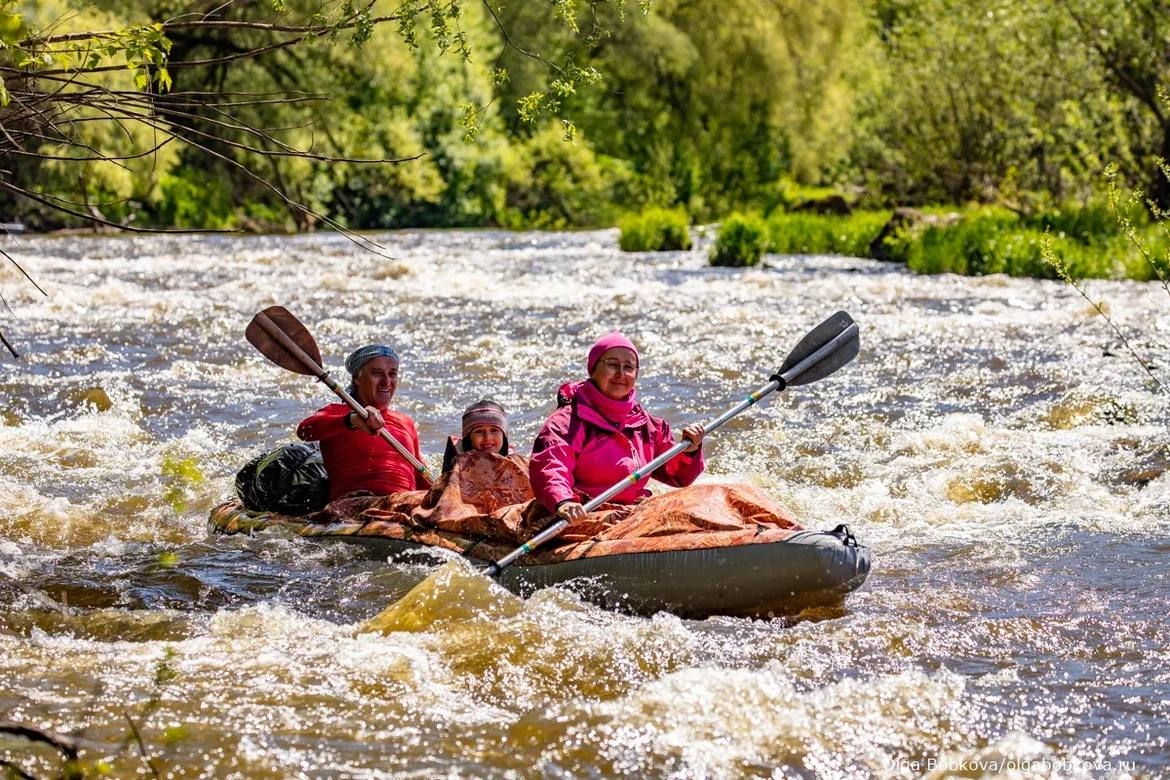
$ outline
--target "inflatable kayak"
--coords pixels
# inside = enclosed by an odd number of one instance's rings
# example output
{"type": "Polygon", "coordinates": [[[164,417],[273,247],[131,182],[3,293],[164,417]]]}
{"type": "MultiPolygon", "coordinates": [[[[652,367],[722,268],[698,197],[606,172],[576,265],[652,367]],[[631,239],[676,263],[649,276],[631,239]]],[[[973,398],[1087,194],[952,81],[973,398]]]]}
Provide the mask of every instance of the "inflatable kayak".
{"type": "MultiPolygon", "coordinates": [[[[810,607],[837,605],[864,582],[870,569],[870,553],[843,524],[830,532],[781,527],[760,521],[744,527],[706,523],[704,528],[631,537],[614,534],[611,529],[630,526],[631,519],[623,516],[622,522],[600,524],[605,530],[589,538],[570,536],[520,559],[497,575],[499,584],[524,597],[541,588],[557,586],[569,588],[587,600],[607,608],[646,616],[662,611],[693,619],[717,615],[761,617],[792,615],[810,607]]],[[[516,546],[440,527],[424,527],[404,519],[401,503],[417,507],[420,496],[413,494],[336,501],[323,511],[304,516],[249,511],[235,498],[214,508],[209,517],[213,533],[252,533],[269,528],[280,528],[311,540],[358,545],[375,559],[420,561],[420,554],[440,563],[456,553],[478,564],[497,560],[516,546]]],[[[677,503],[682,496],[693,504],[722,486],[676,490],[670,499],[677,503]]],[[[664,501],[659,501],[658,519],[669,513],[664,501]]],[[[746,489],[737,488],[737,500],[746,489]]]]}

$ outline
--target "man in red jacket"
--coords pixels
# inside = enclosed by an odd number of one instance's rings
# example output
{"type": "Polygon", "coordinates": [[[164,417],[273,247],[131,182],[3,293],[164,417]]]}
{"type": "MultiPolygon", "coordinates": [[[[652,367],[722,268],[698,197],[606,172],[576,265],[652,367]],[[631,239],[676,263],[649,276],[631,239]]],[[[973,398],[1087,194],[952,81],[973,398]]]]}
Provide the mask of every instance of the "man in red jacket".
{"type": "Polygon", "coordinates": [[[346,367],[352,378],[348,391],[366,410],[368,417],[364,420],[347,405],[339,403],[329,404],[302,421],[297,428],[297,436],[304,441],[319,441],[326,470],[330,478],[330,500],[357,491],[366,491],[381,495],[430,487],[428,480],[388,443],[376,434],[382,427],[421,462],[419,439],[415,424],[408,416],[388,408],[398,386],[399,356],[390,346],[370,345],[358,349],[346,359],[346,367]]]}

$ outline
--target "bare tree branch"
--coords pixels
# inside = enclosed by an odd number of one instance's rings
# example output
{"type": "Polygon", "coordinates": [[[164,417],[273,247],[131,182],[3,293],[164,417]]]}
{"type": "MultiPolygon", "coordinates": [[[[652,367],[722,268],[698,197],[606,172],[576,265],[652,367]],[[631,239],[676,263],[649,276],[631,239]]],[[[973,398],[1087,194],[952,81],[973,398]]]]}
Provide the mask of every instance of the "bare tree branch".
{"type": "Polygon", "coordinates": [[[129,726],[133,739],[137,746],[141,755],[145,761],[155,779],[160,780],[160,774],[154,760],[145,744],[137,724],[127,711],[124,714],[129,726]]]}
{"type": "Polygon", "coordinates": [[[136,233],[237,233],[242,231],[234,229],[194,228],[168,229],[164,228],[141,228],[126,224],[116,223],[93,213],[84,213],[68,208],[65,202],[60,199],[42,195],[0,179],[0,188],[50,207],[89,222],[117,230],[123,230],[136,233]]]}
{"type": "Polygon", "coordinates": [[[60,752],[68,760],[76,760],[78,756],[78,749],[74,741],[70,738],[54,732],[20,723],[9,721],[0,721],[0,732],[23,738],[34,743],[46,744],[60,752]]]}
{"type": "Polygon", "coordinates": [[[4,256],[41,294],[47,297],[47,294],[44,289],[40,287],[34,279],[21,267],[19,263],[6,252],[0,248],[0,255],[4,256]]]}
{"type": "Polygon", "coordinates": [[[0,342],[10,353],[15,358],[19,358],[20,355],[6,337],[2,331],[0,331],[0,342]]]}

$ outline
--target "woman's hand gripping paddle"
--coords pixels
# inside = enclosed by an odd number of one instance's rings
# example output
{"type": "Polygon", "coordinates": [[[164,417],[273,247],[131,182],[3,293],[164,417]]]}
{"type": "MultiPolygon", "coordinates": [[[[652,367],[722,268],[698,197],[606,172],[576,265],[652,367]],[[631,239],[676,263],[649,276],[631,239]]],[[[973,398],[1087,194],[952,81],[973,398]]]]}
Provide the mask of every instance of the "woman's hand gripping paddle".
{"type": "MultiPolygon", "coordinates": [[[[709,433],[774,391],[782,390],[789,386],[807,384],[828,376],[854,359],[859,354],[859,328],[847,312],[838,311],[807,334],[790,353],[778,371],[770,377],[769,382],[752,393],[716,419],[704,424],[705,431],[709,433]]],[[[589,512],[654,471],[691,446],[689,440],[683,440],[585,504],[584,509],[589,512]]],[[[556,536],[568,525],[568,521],[561,519],[544,529],[523,545],[487,567],[484,571],[490,576],[496,576],[508,565],[556,536]]]]}
{"type": "MultiPolygon", "coordinates": [[[[322,368],[320,353],[313,337],[302,323],[282,306],[272,306],[255,315],[247,327],[245,334],[247,340],[267,358],[278,366],[300,374],[313,376],[326,385],[364,421],[369,415],[365,408],[354,398],[322,368]]],[[[430,482],[434,482],[434,477],[424,464],[420,461],[384,428],[376,432],[430,482]]]]}

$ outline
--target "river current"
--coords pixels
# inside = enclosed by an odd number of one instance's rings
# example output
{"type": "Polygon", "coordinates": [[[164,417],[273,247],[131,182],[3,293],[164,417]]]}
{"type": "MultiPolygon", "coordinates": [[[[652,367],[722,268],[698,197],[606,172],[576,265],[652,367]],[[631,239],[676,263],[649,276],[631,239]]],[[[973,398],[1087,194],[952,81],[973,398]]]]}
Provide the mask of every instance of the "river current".
{"type": "MultiPolygon", "coordinates": [[[[116,777],[658,777],[663,778],[1170,777],[1170,404],[1107,322],[1068,284],[1001,277],[915,276],[899,266],[852,258],[770,256],[756,269],[709,268],[704,252],[620,253],[616,233],[426,232],[370,235],[382,248],[371,253],[338,234],[291,237],[0,237],[0,246],[45,289],[45,297],[0,257],[0,329],[23,355],[0,354],[0,718],[75,737],[86,761],[116,777]],[[231,495],[234,472],[252,455],[290,439],[297,421],[333,399],[322,384],[271,365],[242,338],[251,315],[271,304],[284,304],[310,328],[333,375],[344,379],[343,357],[362,343],[389,342],[404,356],[396,406],[417,420],[427,461],[435,467],[465,405],[492,396],[509,409],[513,443],[526,452],[562,381],[582,377],[588,345],[618,327],[641,347],[640,400],[675,426],[714,417],[765,382],[804,333],[837,309],[847,310],[862,328],[859,359],[831,377],[774,395],[709,436],[705,480],[752,482],[786,505],[810,528],[848,524],[874,554],[871,578],[839,608],[782,620],[643,618],[602,610],[559,588],[522,600],[463,567],[372,562],[344,544],[317,544],[274,531],[248,536],[210,536],[207,511],[231,495]],[[365,622],[410,593],[408,616],[379,632],[365,622]]],[[[1170,387],[1170,296],[1160,284],[1093,282],[1087,290],[1170,387]]],[[[62,771],[53,749],[0,734],[0,757],[41,778],[62,771]]]]}

